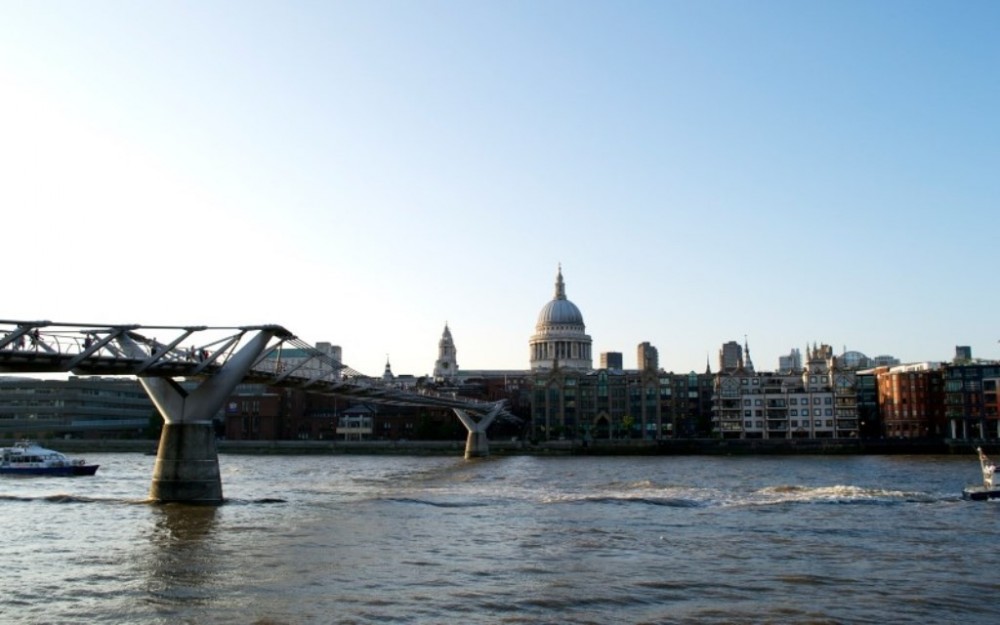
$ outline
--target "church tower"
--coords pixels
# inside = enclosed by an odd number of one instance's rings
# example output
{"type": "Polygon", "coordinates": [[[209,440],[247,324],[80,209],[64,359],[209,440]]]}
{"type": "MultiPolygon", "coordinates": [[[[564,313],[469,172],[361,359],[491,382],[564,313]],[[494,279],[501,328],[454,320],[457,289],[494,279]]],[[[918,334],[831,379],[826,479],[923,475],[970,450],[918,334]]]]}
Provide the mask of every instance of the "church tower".
{"type": "Polygon", "coordinates": [[[438,381],[448,380],[453,378],[458,374],[457,353],[453,338],[446,321],[442,337],[439,342],[439,353],[438,358],[435,363],[433,375],[434,379],[438,381]]]}

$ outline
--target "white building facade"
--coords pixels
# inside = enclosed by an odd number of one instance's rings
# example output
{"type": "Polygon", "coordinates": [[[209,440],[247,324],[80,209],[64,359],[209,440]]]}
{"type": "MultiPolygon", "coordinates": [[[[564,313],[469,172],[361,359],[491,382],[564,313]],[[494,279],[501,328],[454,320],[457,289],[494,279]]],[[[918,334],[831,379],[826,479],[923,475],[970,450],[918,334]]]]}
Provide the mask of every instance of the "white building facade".
{"type": "Polygon", "coordinates": [[[718,375],[716,379],[716,392],[713,413],[713,427],[716,432],[726,438],[856,438],[858,434],[857,404],[854,371],[839,368],[829,346],[822,345],[809,350],[809,358],[801,374],[764,373],[760,374],[744,369],[718,375]]]}

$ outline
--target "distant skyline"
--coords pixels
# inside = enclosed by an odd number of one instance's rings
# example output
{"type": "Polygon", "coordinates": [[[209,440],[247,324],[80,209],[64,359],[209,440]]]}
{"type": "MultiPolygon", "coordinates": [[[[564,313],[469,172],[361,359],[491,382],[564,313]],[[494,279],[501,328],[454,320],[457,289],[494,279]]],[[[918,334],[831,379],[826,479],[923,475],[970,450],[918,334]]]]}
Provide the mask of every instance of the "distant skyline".
{"type": "Polygon", "coordinates": [[[1000,73],[1000,4],[991,1],[763,2],[414,1],[316,2],[0,2],[0,254],[6,277],[0,318],[99,323],[246,325],[277,322],[312,344],[323,340],[342,346],[346,364],[369,375],[381,375],[387,354],[395,374],[430,374],[445,323],[452,329],[460,369],[526,369],[537,313],[552,296],[557,266],[561,262],[568,296],[582,311],[595,356],[617,350],[632,368],[637,344],[647,340],[658,349],[660,367],[677,372],[715,370],[721,344],[748,338],[755,367],[774,370],[781,354],[816,343],[911,361],[949,360],[957,345],[970,345],[976,358],[1000,358],[1000,291],[993,285],[1000,225],[1000,73]]]}

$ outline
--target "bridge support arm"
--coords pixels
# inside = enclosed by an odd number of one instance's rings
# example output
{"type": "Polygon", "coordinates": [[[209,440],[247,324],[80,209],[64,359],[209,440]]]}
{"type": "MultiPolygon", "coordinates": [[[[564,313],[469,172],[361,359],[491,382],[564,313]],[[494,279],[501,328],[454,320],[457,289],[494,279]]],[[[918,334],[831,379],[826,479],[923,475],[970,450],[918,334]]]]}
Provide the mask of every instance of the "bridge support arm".
{"type": "Polygon", "coordinates": [[[502,404],[497,404],[482,418],[478,422],[464,410],[456,408],[452,408],[468,431],[465,453],[465,459],[489,456],[489,443],[486,431],[502,409],[502,404]]]}
{"type": "Polygon", "coordinates": [[[262,331],[234,354],[218,372],[189,393],[175,381],[169,378],[139,377],[140,382],[164,419],[166,423],[186,423],[206,421],[210,422],[251,368],[259,355],[265,348],[271,337],[270,333],[262,331]]]}

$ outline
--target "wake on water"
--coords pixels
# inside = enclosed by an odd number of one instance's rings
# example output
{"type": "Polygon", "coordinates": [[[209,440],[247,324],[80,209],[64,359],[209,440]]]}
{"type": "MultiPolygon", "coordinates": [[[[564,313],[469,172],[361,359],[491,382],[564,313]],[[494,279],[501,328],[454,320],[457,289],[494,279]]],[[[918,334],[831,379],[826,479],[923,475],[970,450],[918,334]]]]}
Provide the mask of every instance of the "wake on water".
{"type": "Polygon", "coordinates": [[[688,488],[678,487],[656,488],[644,483],[634,490],[611,490],[597,494],[556,493],[543,496],[541,500],[542,504],[574,504],[647,505],[683,508],[770,506],[784,504],[812,505],[819,504],[892,505],[906,503],[929,503],[950,499],[923,492],[906,491],[845,485],[822,486],[780,485],[745,491],[731,491],[715,488],[688,488]]]}

